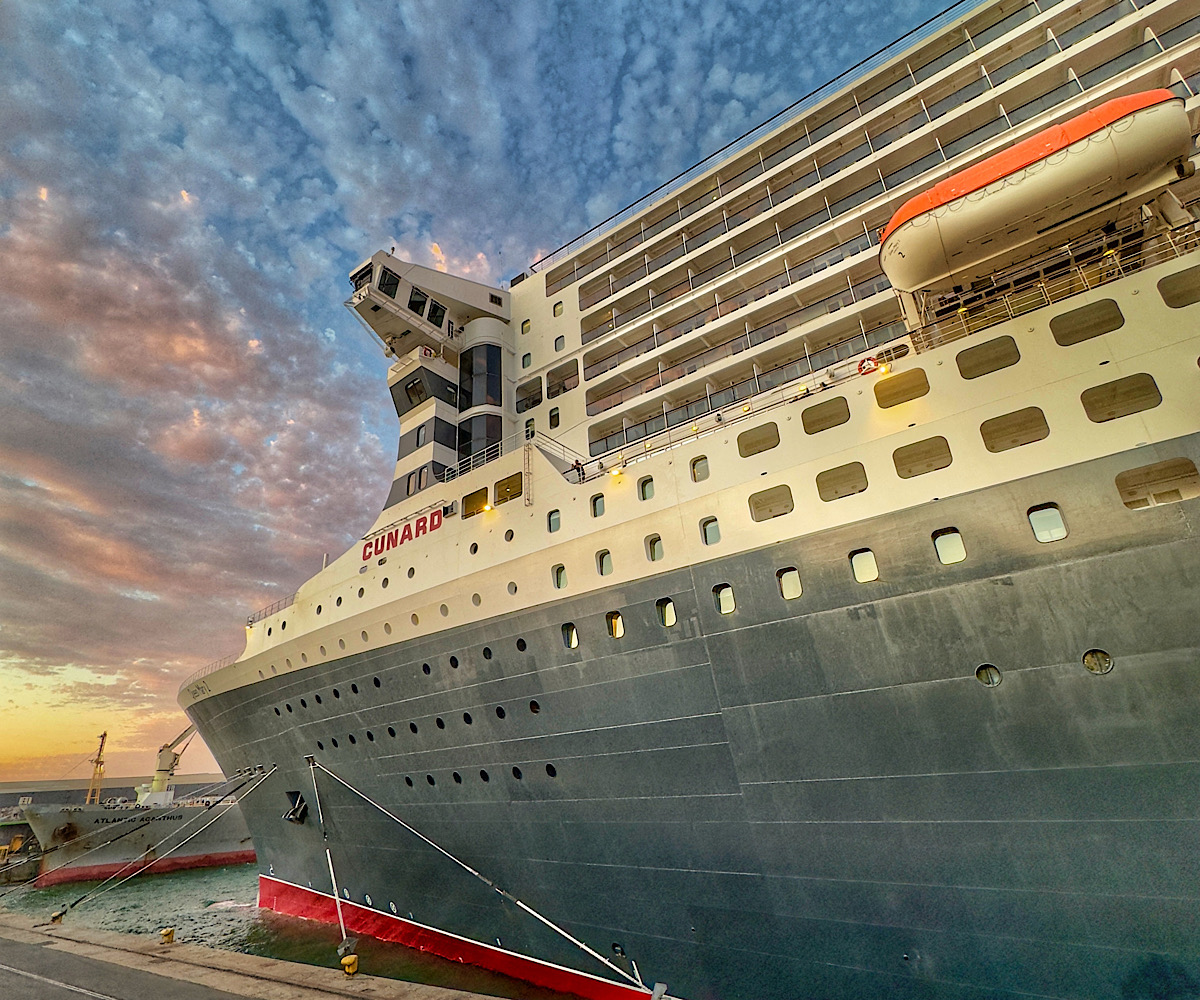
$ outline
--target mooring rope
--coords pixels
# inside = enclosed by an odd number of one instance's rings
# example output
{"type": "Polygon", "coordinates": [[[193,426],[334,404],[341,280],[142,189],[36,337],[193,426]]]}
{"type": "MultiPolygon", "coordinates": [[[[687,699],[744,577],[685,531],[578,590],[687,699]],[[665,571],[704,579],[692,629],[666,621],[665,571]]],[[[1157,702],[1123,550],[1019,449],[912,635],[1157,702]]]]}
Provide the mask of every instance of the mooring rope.
{"type": "MultiPolygon", "coordinates": [[[[640,989],[646,990],[644,983],[616,965],[586,944],[463,861],[438,844],[313,758],[309,756],[308,760],[315,776],[315,769],[319,768],[354,793],[432,848],[485,884],[513,904],[536,919],[609,969],[640,989]]],[[[338,891],[335,882],[335,896],[338,891]]],[[[339,903],[339,920],[341,914],[339,903]]]]}
{"type": "MultiPolygon", "coordinates": [[[[237,806],[238,802],[229,802],[222,811],[187,837],[150,862],[111,885],[107,884],[132,866],[139,864],[141,859],[135,859],[127,863],[116,872],[53,915],[51,919],[60,921],[70,910],[118,886],[144,872],[158,861],[168,857],[222,818],[233,808],[237,806]]],[[[154,851],[192,823],[199,819],[206,813],[224,803],[220,800],[211,804],[181,827],[172,831],[148,850],[154,851]]],[[[277,769],[275,764],[270,770],[260,775],[242,797],[247,797],[263,783],[277,769]]],[[[235,793],[252,781],[255,775],[251,774],[229,794],[235,793]]]]}
{"type": "Polygon", "coordinates": [[[328,837],[324,822],[320,796],[316,778],[316,766],[315,758],[307,758],[311,771],[318,822],[325,848],[339,925],[341,931],[343,945],[347,940],[346,929],[342,909],[340,891],[337,881],[330,849],[328,845],[328,837]]]}

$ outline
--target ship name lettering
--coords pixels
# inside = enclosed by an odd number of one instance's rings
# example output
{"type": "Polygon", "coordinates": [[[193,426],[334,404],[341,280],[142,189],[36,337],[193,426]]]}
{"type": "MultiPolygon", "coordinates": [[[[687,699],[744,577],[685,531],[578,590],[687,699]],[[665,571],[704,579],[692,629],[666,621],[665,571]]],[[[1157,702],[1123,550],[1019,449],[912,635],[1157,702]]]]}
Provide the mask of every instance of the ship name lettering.
{"type": "Polygon", "coordinates": [[[415,538],[420,537],[439,528],[444,520],[441,510],[435,509],[428,516],[422,515],[413,521],[407,522],[401,528],[388,531],[371,540],[365,542],[362,551],[362,559],[365,561],[382,555],[387,551],[415,538]]]}

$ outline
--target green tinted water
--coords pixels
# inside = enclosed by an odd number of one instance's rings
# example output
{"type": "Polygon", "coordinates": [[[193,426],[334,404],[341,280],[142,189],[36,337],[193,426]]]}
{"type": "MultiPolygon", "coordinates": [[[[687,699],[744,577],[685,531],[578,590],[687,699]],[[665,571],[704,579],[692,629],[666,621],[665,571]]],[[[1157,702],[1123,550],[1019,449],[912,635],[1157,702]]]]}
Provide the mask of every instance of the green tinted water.
{"type": "MultiPolygon", "coordinates": [[[[63,924],[131,934],[158,935],[160,927],[175,927],[175,940],[306,964],[337,968],[340,933],[336,926],[285,916],[256,908],[257,870],[253,864],[232,867],[140,876],[83,902],[68,913],[63,924]]],[[[363,973],[520,1000],[562,1000],[560,995],[473,967],[443,960],[396,944],[359,936],[356,950],[363,973]]],[[[43,920],[99,883],[81,883],[47,888],[0,891],[0,908],[43,920]]]]}

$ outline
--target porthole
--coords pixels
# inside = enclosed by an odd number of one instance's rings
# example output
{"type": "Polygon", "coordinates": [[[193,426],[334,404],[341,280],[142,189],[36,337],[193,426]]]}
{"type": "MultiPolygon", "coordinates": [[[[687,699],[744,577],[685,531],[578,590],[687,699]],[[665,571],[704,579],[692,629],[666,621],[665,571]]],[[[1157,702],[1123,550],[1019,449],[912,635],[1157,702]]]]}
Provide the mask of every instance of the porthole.
{"type": "Polygon", "coordinates": [[[357,741],[355,736],[353,734],[349,734],[348,737],[350,744],[356,744],[357,741]]]}
{"type": "Polygon", "coordinates": [[[552,778],[557,776],[557,771],[554,765],[548,762],[545,766],[546,774],[552,778]]]}
{"type": "Polygon", "coordinates": [[[346,646],[344,639],[339,638],[338,645],[340,650],[345,650],[346,646]]]}
{"type": "Polygon", "coordinates": [[[358,591],[358,597],[361,598],[365,595],[365,588],[360,587],[358,591]]]}
{"type": "Polygon", "coordinates": [[[262,669],[258,670],[258,675],[260,679],[264,679],[265,677],[264,671],[263,673],[262,669]]]}
{"type": "Polygon", "coordinates": [[[383,626],[384,633],[388,635],[392,634],[392,626],[388,623],[385,622],[383,626]]]}
{"type": "Polygon", "coordinates": [[[536,714],[540,713],[540,706],[539,702],[535,700],[531,700],[529,703],[529,709],[532,714],[536,714]]]}
{"type": "Polygon", "coordinates": [[[301,662],[307,664],[308,660],[307,654],[302,652],[301,655],[301,662]]]}
{"type": "Polygon", "coordinates": [[[365,894],[364,897],[365,904],[369,906],[372,905],[372,899],[369,894],[365,894]]]}
{"type": "Polygon", "coordinates": [[[472,605],[478,608],[481,604],[481,595],[477,593],[473,593],[471,599],[472,605]]]}
{"type": "Polygon", "coordinates": [[[660,624],[665,627],[671,627],[677,622],[677,615],[673,601],[669,598],[661,598],[656,603],[656,610],[660,624]]]}
{"type": "Polygon", "coordinates": [[[442,617],[447,617],[449,613],[448,605],[442,604],[439,608],[439,612],[442,617]]]}
{"type": "Polygon", "coordinates": [[[389,585],[389,578],[386,577],[381,580],[381,589],[387,589],[389,585]]]}
{"type": "Polygon", "coordinates": [[[317,604],[316,609],[316,614],[319,616],[322,612],[322,606],[317,604]]]}
{"type": "Polygon", "coordinates": [[[719,584],[712,589],[716,610],[723,615],[727,615],[733,613],[736,609],[735,595],[732,586],[728,584],[719,584]]]}
{"type": "Polygon", "coordinates": [[[430,786],[434,786],[436,783],[433,774],[427,774],[426,777],[427,782],[430,786]]]}
{"type": "Polygon", "coordinates": [[[290,658],[285,658],[285,666],[289,669],[291,669],[292,665],[290,658]]]}
{"type": "Polygon", "coordinates": [[[319,750],[323,750],[324,746],[322,741],[318,740],[316,744],[319,750]]]}
{"type": "Polygon", "coordinates": [[[505,532],[504,539],[507,542],[511,542],[514,537],[514,533],[512,529],[510,529],[505,532]]]}
{"type": "Polygon", "coordinates": [[[369,637],[367,631],[363,630],[360,634],[361,634],[361,638],[364,643],[369,642],[369,637]]]}
{"type": "Polygon", "coordinates": [[[339,746],[338,740],[335,738],[331,738],[331,744],[333,748],[338,748],[339,746]]]}
{"type": "Polygon", "coordinates": [[[459,661],[456,655],[451,655],[449,658],[449,664],[453,669],[457,669],[459,665],[459,661]]]}
{"type": "Polygon", "coordinates": [[[422,668],[423,672],[427,675],[431,673],[431,667],[429,663],[423,663],[422,668]]]}
{"type": "Polygon", "coordinates": [[[387,731],[390,738],[395,738],[396,734],[396,730],[392,726],[388,726],[387,731]]]}
{"type": "Polygon", "coordinates": [[[496,716],[500,719],[504,719],[506,715],[505,709],[501,706],[497,706],[495,710],[496,716]]]}
{"type": "Polygon", "coordinates": [[[277,716],[281,716],[282,714],[279,708],[278,707],[274,707],[274,711],[277,716]]]}
{"type": "Polygon", "coordinates": [[[1002,676],[998,668],[994,665],[989,663],[979,665],[975,672],[976,679],[985,686],[990,687],[997,687],[1001,682],[1002,676]]]}
{"type": "Polygon", "coordinates": [[[411,579],[415,576],[415,567],[410,567],[407,572],[407,578],[411,579]]]}
{"type": "Polygon", "coordinates": [[[490,647],[483,647],[482,654],[485,660],[489,660],[492,659],[493,654],[490,647]]]}
{"type": "Polygon", "coordinates": [[[342,605],[343,601],[342,597],[339,596],[336,600],[336,606],[340,607],[342,605]]]}
{"type": "Polygon", "coordinates": [[[468,712],[463,712],[463,723],[470,726],[473,722],[472,715],[468,712]]]}
{"type": "Polygon", "coordinates": [[[418,733],[418,727],[415,722],[409,722],[409,728],[410,732],[414,735],[418,733]]]}
{"type": "Polygon", "coordinates": [[[473,555],[477,554],[478,550],[478,543],[472,542],[469,548],[469,554],[473,555]]]}
{"type": "Polygon", "coordinates": [[[413,787],[413,782],[411,776],[405,776],[405,782],[408,787],[411,788],[413,787]]]}
{"type": "Polygon", "coordinates": [[[456,772],[452,772],[452,778],[456,784],[462,784],[462,778],[459,772],[455,771],[456,772]]]}
{"type": "Polygon", "coordinates": [[[317,704],[323,704],[322,699],[320,695],[316,694],[315,696],[314,694],[314,699],[317,704]]]}
{"type": "Polygon", "coordinates": [[[389,908],[393,914],[398,913],[398,908],[394,902],[389,902],[389,908]]]}
{"type": "Polygon", "coordinates": [[[307,703],[306,699],[302,698],[300,700],[300,704],[301,708],[307,708],[307,703]]]}
{"type": "Polygon", "coordinates": [[[372,731],[368,730],[365,733],[369,742],[374,742],[375,738],[372,731]]]}
{"type": "Polygon", "coordinates": [[[340,693],[339,689],[335,688],[331,690],[335,699],[340,699],[340,693]]]}
{"type": "Polygon", "coordinates": [[[515,779],[521,780],[523,776],[520,768],[514,765],[511,770],[512,770],[512,774],[515,779]]]}
{"type": "Polygon", "coordinates": [[[479,773],[480,779],[484,782],[489,782],[490,778],[486,770],[481,769],[479,773]]]}
{"type": "Polygon", "coordinates": [[[275,664],[271,664],[270,666],[270,670],[272,674],[276,674],[277,673],[277,669],[275,664]]]}
{"type": "Polygon", "coordinates": [[[419,625],[419,614],[413,613],[410,617],[411,624],[415,626],[419,625]]]}
{"type": "Polygon", "coordinates": [[[518,638],[516,641],[516,648],[520,651],[524,652],[527,648],[527,642],[522,638],[518,638]]]}
{"type": "Polygon", "coordinates": [[[507,590],[510,595],[516,595],[518,591],[518,586],[514,581],[510,581],[507,585],[507,590]]]}
{"type": "Polygon", "coordinates": [[[267,635],[270,636],[272,635],[272,627],[268,627],[267,631],[267,635]]]}
{"type": "Polygon", "coordinates": [[[1112,670],[1114,665],[1113,657],[1106,651],[1101,649],[1091,649],[1083,654],[1082,661],[1084,666],[1092,673],[1098,675],[1106,674],[1112,670]]]}
{"type": "Polygon", "coordinates": [[[444,720],[440,717],[435,718],[435,724],[437,728],[443,730],[445,729],[445,725],[444,720]]]}
{"type": "Polygon", "coordinates": [[[327,656],[327,651],[325,645],[319,646],[319,651],[321,656],[327,656]]]}
{"type": "Polygon", "coordinates": [[[381,688],[381,681],[379,677],[373,677],[373,686],[377,688],[381,688]]]}

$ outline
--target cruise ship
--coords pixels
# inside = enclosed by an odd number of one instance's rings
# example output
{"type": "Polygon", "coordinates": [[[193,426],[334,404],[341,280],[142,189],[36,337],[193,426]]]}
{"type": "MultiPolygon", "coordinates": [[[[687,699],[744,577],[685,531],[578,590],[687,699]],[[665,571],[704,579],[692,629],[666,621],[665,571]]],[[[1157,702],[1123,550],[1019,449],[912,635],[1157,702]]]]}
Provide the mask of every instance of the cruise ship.
{"type": "Polygon", "coordinates": [[[188,678],[179,699],[227,774],[255,770],[263,782],[240,802],[258,851],[260,905],[396,941],[584,997],[706,1000],[1031,997],[1101,1000],[1195,995],[1200,978],[1200,271],[1195,135],[1200,119],[1200,12],[1193,0],[1006,1],[956,6],[497,288],[431,269],[379,250],[351,271],[348,307],[380,346],[399,422],[399,449],[384,509],[361,540],[282,601],[248,618],[245,652],[188,678]]]}

